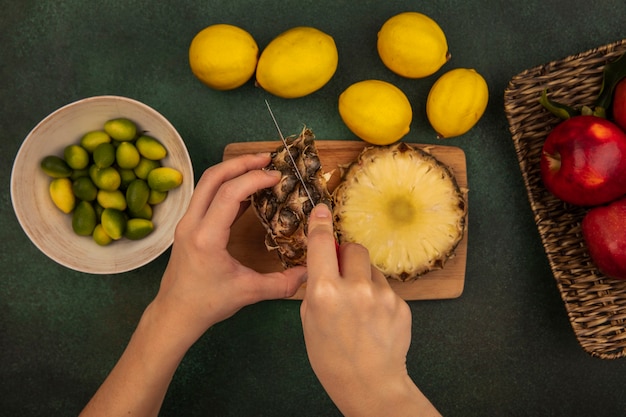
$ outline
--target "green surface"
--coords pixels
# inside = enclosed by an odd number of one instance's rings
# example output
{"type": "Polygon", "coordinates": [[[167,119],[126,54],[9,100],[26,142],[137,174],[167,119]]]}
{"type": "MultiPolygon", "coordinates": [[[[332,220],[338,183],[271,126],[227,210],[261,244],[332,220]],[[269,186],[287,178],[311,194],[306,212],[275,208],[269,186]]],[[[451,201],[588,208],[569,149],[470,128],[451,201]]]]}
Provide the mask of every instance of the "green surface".
{"type": "MultiPolygon", "coordinates": [[[[29,242],[16,220],[10,201],[9,187],[11,164],[25,135],[48,113],[74,100],[101,94],[126,95],[154,107],[169,119],[186,141],[198,177],[205,168],[219,161],[225,144],[235,141],[273,140],[277,137],[262,100],[268,97],[285,131],[297,132],[305,122],[320,139],[355,139],[340,120],[336,106],[338,96],[350,83],[371,77],[390,81],[407,91],[416,115],[407,142],[436,143],[424,111],[426,93],[436,78],[402,80],[385,69],[375,53],[375,32],[388,17],[405,10],[421,11],[438,21],[446,33],[453,59],[443,68],[473,67],[485,76],[491,90],[487,113],[470,133],[445,143],[465,149],[470,187],[469,242],[466,287],[459,299],[410,303],[413,313],[413,341],[407,360],[411,376],[445,416],[617,416],[626,412],[626,359],[604,360],[591,357],[577,343],[545,257],[527,200],[503,108],[503,92],[510,78],[524,69],[626,38],[626,2],[618,0],[599,2],[577,1],[353,1],[305,0],[297,2],[227,1],[9,1],[1,0],[0,28],[0,179],[0,414],[14,416],[75,415],[90,398],[121,354],[145,306],[155,294],[169,253],[137,271],[113,276],[93,276],[72,271],[52,262],[29,242]],[[248,29],[262,48],[277,34],[295,25],[312,25],[335,37],[340,56],[338,72],[324,89],[303,99],[285,100],[267,96],[250,83],[233,92],[212,92],[193,77],[187,64],[187,48],[195,33],[212,23],[232,23],[248,29]]],[[[175,376],[162,410],[163,416],[330,416],[339,414],[315,378],[306,359],[299,318],[299,301],[276,301],[251,306],[210,330],[191,350],[175,376]]]]}

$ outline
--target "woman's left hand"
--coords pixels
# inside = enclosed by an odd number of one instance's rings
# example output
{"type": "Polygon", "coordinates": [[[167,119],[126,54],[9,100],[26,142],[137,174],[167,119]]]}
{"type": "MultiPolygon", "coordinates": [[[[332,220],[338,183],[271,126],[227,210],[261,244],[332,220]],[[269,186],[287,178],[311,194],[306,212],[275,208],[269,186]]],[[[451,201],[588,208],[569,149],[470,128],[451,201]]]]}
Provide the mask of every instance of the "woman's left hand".
{"type": "Polygon", "coordinates": [[[263,300],[285,298],[293,295],[305,279],[305,267],[297,267],[280,272],[261,274],[241,264],[231,256],[227,249],[232,225],[249,204],[247,200],[250,195],[260,189],[273,186],[280,180],[280,174],[276,171],[266,171],[261,169],[270,162],[270,154],[244,155],[206,169],[197,185],[188,210],[177,226],[170,260],[163,277],[159,292],[153,304],[168,315],[170,324],[174,328],[179,327],[182,336],[191,344],[204,333],[210,326],[231,316],[244,306],[263,300]]]}

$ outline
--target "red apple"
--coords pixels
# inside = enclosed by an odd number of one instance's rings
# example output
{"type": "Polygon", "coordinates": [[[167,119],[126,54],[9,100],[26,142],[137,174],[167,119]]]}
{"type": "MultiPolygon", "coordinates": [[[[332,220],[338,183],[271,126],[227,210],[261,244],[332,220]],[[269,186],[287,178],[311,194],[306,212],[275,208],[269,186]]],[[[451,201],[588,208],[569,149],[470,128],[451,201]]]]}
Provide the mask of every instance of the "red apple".
{"type": "Polygon", "coordinates": [[[603,118],[585,115],[572,117],[558,124],[549,134],[544,144],[540,165],[543,182],[549,191],[562,200],[575,205],[590,206],[605,204],[626,194],[626,133],[613,123],[603,118]]]}
{"type": "Polygon", "coordinates": [[[609,277],[626,280],[626,198],[622,198],[605,206],[600,206],[590,209],[583,219],[582,224],[582,233],[592,259],[600,271],[609,277]]]}
{"type": "Polygon", "coordinates": [[[617,85],[614,90],[613,96],[612,109],[612,117],[616,124],[626,131],[626,78],[623,78],[617,85]]]}

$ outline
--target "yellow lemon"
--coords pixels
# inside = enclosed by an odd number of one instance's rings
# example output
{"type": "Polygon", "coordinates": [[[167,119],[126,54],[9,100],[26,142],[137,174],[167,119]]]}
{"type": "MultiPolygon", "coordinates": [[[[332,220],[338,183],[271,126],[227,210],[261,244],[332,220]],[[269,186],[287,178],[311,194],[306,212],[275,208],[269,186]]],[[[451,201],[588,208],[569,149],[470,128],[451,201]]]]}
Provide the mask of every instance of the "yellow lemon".
{"type": "Polygon", "coordinates": [[[263,51],[259,59],[256,74],[256,81],[259,86],[270,93],[283,98],[297,98],[310,94],[324,86],[334,76],[338,63],[338,53],[333,37],[317,29],[310,27],[295,27],[284,32],[271,41],[263,51]]]}
{"type": "Polygon", "coordinates": [[[405,12],[394,16],[385,22],[378,33],[377,47],[380,58],[389,69],[399,75],[409,78],[422,78],[431,75],[441,68],[450,58],[446,37],[443,31],[435,21],[426,15],[415,12],[405,12]]]}
{"type": "Polygon", "coordinates": [[[474,126],[482,116],[487,106],[489,93],[487,84],[484,78],[473,69],[459,68],[447,72],[438,79],[432,87],[427,98],[426,111],[429,122],[440,138],[449,138],[464,134],[474,126]]]}
{"type": "Polygon", "coordinates": [[[189,64],[194,75],[207,86],[217,90],[229,90],[239,87],[248,81],[254,73],[256,67],[259,49],[257,44],[249,32],[236,26],[225,24],[217,24],[205,28],[194,37],[189,48],[189,64]]]}
{"type": "Polygon", "coordinates": [[[412,119],[412,109],[409,101],[404,93],[397,87],[390,83],[378,80],[365,80],[349,86],[339,97],[339,112],[342,119],[349,129],[356,135],[365,141],[377,145],[386,145],[396,142],[409,132],[412,119]]]}

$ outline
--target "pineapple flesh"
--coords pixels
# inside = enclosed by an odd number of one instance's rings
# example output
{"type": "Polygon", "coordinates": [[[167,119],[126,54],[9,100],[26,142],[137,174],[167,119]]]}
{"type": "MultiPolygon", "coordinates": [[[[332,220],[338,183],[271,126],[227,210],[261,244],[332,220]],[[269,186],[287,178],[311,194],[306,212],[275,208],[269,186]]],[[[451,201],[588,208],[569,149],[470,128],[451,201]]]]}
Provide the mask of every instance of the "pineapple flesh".
{"type": "Polygon", "coordinates": [[[313,200],[313,204],[324,203],[331,207],[331,198],[314,141],[314,135],[311,130],[305,127],[299,135],[286,138],[287,148],[281,144],[271,156],[271,161],[265,169],[281,171],[282,176],[280,182],[273,187],[260,190],[251,196],[252,205],[266,232],[265,244],[268,250],[276,250],[283,267],[287,268],[293,266],[306,264],[307,231],[309,215],[313,207],[303,186],[295,172],[294,167],[288,152],[290,152],[313,200]]]}
{"type": "Polygon", "coordinates": [[[338,186],[333,193],[335,225],[340,242],[356,242],[366,247],[369,251],[372,264],[389,278],[402,281],[412,280],[429,271],[442,268],[447,260],[452,256],[464,233],[467,207],[464,192],[459,187],[450,169],[427,152],[401,142],[395,145],[366,147],[355,162],[347,167],[338,186]]]}

